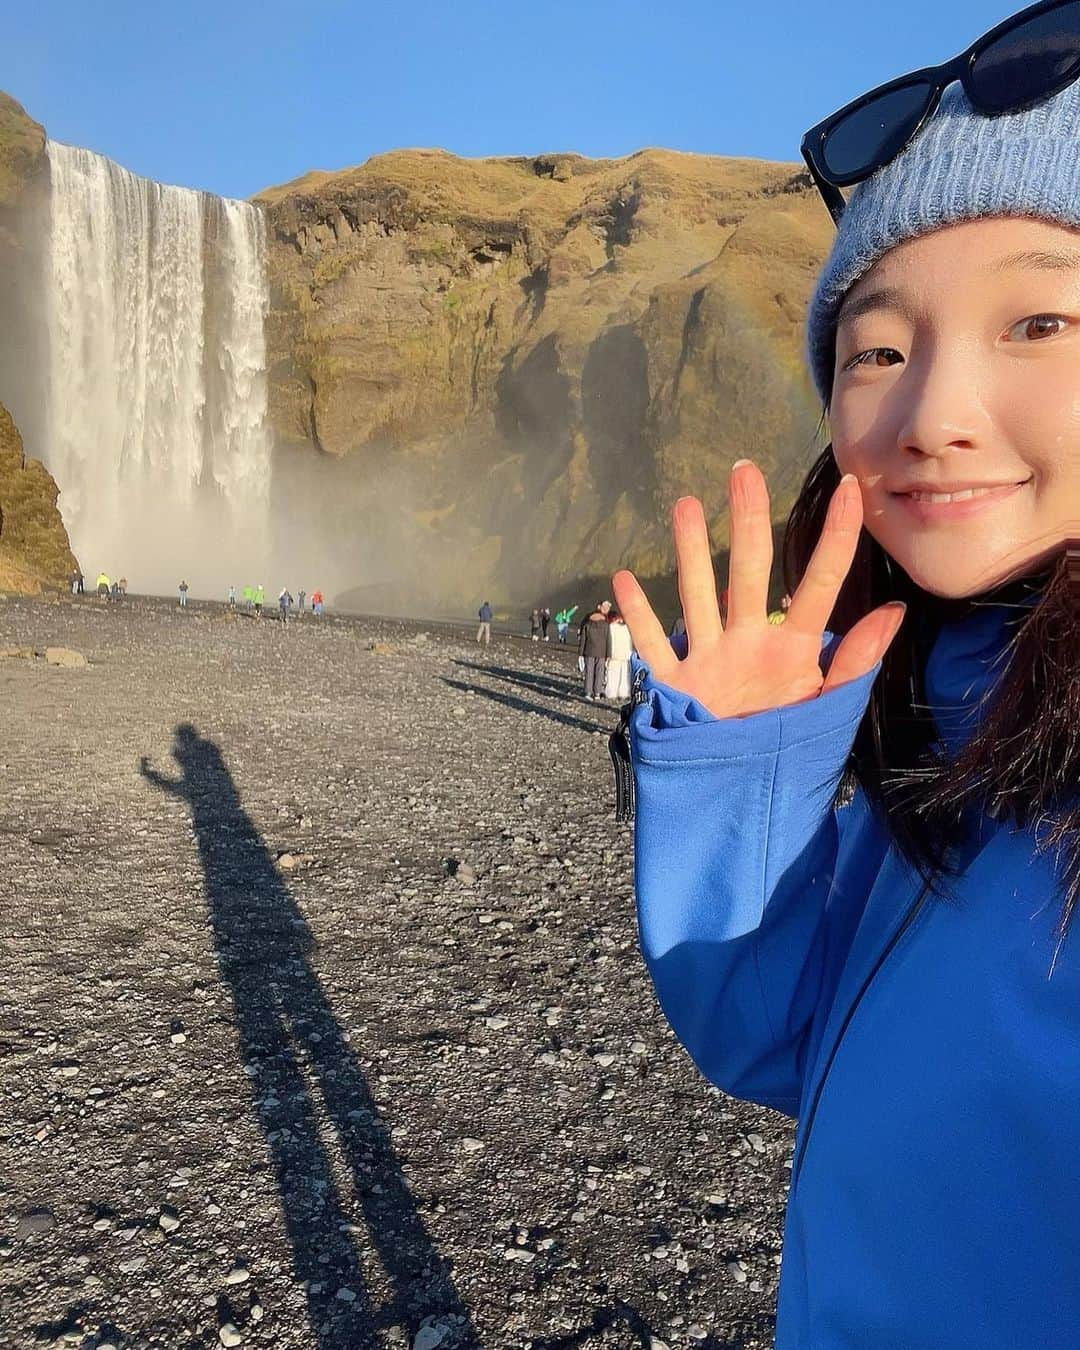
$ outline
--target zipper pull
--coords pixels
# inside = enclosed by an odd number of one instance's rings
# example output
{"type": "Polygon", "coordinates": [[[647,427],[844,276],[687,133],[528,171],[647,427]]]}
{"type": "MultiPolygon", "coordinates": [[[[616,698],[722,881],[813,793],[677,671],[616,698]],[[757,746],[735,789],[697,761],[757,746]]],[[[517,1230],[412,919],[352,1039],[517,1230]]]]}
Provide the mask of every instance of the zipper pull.
{"type": "Polygon", "coordinates": [[[633,710],[648,699],[643,687],[646,676],[646,669],[642,666],[635,674],[630,701],[621,708],[619,723],[609,739],[609,749],[615,780],[615,817],[617,822],[628,822],[634,819],[635,798],[629,734],[628,729],[633,710]]]}

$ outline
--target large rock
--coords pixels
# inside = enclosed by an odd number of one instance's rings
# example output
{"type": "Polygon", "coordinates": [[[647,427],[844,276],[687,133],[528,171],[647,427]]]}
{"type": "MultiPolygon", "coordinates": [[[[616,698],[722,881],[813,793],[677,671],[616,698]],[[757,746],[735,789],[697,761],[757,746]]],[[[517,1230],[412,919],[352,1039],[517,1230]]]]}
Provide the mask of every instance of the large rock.
{"type": "Polygon", "coordinates": [[[268,210],[273,303],[270,331],[272,417],[282,452],[276,481],[292,502],[322,518],[329,547],[346,541],[357,583],[349,598],[366,607],[443,608],[492,600],[553,598],[570,580],[628,564],[649,575],[671,569],[667,508],[684,491],[700,493],[718,535],[726,537],[726,470],[735,458],[752,455],[769,474],[777,519],[784,517],[812,458],[819,411],[801,364],[801,325],[813,278],[832,236],[829,218],[796,166],[647,150],[621,160],[591,161],[572,155],[466,161],[439,151],[394,152],[342,173],[314,173],[256,198],[268,210]]]}
{"type": "Polygon", "coordinates": [[[0,91],[0,401],[8,407],[32,445],[40,442],[47,376],[47,343],[44,320],[44,250],[47,245],[49,172],[44,128],[30,118],[16,101],[0,91]]]}
{"type": "Polygon", "coordinates": [[[0,591],[20,593],[38,593],[46,589],[57,589],[67,587],[75,563],[57,504],[58,492],[56,484],[46,469],[38,462],[25,457],[20,435],[8,411],[0,404],[0,591]]]}

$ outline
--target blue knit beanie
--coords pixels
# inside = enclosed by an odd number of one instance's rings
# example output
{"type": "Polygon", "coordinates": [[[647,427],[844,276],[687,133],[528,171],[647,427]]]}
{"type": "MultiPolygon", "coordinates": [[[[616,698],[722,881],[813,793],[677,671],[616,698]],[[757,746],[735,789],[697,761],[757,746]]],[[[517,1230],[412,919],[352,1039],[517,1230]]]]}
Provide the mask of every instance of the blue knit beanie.
{"type": "Polygon", "coordinates": [[[958,82],[945,90],[937,111],[906,150],[855,189],[842,216],[833,249],[822,270],[808,313],[807,346],[811,371],[823,403],[828,401],[832,389],[835,331],[838,312],[845,294],[886,252],[902,242],[954,222],[989,216],[1030,216],[1080,228],[1080,82],[1075,82],[1050,100],[1023,112],[987,117],[974,110],[958,82]]]}

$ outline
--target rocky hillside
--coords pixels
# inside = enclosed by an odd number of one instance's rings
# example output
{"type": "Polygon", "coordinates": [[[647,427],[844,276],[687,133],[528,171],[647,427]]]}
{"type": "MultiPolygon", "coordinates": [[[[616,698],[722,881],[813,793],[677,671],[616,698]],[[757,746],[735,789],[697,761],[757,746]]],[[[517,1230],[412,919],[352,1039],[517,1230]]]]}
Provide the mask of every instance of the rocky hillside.
{"type": "Polygon", "coordinates": [[[47,589],[67,587],[75,563],[57,504],[58,491],[54,480],[39,462],[25,458],[19,433],[8,411],[0,404],[0,592],[35,594],[47,589]]]}
{"type": "Polygon", "coordinates": [[[270,330],[272,415],[280,449],[279,489],[320,521],[326,540],[346,541],[356,604],[440,608],[471,604],[483,591],[499,602],[554,598],[582,576],[602,576],[623,563],[655,576],[671,570],[666,513],[673,499],[687,490],[703,495],[719,541],[726,540],[726,471],[733,459],[750,454],[766,469],[781,520],[813,458],[819,411],[801,364],[801,328],[806,302],[832,233],[828,217],[796,166],[645,150],[622,160],[594,161],[571,155],[465,161],[440,151],[396,151],[340,173],[314,173],[256,198],[268,211],[273,302],[270,330]]]}
{"type": "MultiPolygon", "coordinates": [[[[0,92],[0,318],[0,369],[3,373],[4,393],[20,416],[38,413],[43,405],[44,362],[39,348],[41,295],[39,267],[40,222],[48,181],[44,131],[13,99],[0,92]]],[[[74,561],[57,504],[57,485],[41,464],[25,458],[21,438],[9,410],[0,404],[0,591],[35,593],[46,587],[66,585],[74,561]]]]}

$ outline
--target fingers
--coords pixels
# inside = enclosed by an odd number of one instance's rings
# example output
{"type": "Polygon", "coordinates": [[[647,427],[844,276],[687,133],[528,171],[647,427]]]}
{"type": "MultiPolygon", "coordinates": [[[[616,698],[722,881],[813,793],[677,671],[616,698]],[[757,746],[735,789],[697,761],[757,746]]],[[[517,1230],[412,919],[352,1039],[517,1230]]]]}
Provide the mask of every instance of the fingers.
{"type": "Polygon", "coordinates": [[[672,514],[674,541],[678,572],[678,586],[690,647],[712,645],[721,637],[722,631],[713,564],[704,512],[700,501],[693,497],[683,497],[676,502],[672,514]]]}
{"type": "Polygon", "coordinates": [[[729,483],[730,535],[729,592],[726,631],[752,623],[764,623],[766,619],[768,588],[773,556],[772,530],[768,489],[762,471],[750,460],[739,460],[732,467],[729,483]]]}
{"type": "Polygon", "coordinates": [[[615,573],[611,580],[617,608],[629,627],[634,646],[642,660],[648,665],[653,676],[663,681],[675,667],[677,660],[664,630],[636,579],[631,572],[623,570],[615,573]]]}
{"type": "Polygon", "coordinates": [[[805,573],[791,601],[786,622],[802,633],[821,634],[826,628],[841,588],[853,561],[862,525],[862,502],[861,491],[855,475],[849,474],[843,477],[832,497],[824,526],[805,573]]]}
{"type": "Polygon", "coordinates": [[[902,602],[894,601],[881,606],[859,620],[842,639],[834,655],[822,688],[823,693],[860,677],[872,669],[883,657],[899,629],[907,607],[902,602]]]}

